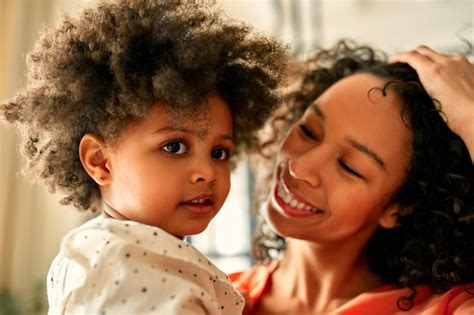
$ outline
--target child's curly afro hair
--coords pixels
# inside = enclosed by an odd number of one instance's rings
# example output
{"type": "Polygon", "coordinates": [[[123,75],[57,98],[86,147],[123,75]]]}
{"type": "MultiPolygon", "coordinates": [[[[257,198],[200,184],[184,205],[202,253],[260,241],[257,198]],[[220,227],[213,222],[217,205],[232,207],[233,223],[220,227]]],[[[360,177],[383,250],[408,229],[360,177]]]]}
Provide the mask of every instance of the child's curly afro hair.
{"type": "Polygon", "coordinates": [[[95,8],[86,10],[76,19],[66,18],[58,28],[44,31],[28,58],[28,86],[9,102],[0,104],[0,116],[17,127],[22,135],[21,151],[28,160],[27,170],[43,181],[52,192],[58,190],[66,195],[61,199],[61,204],[71,204],[81,210],[97,210],[100,203],[99,188],[83,169],[78,154],[78,147],[83,134],[92,133],[113,142],[125,126],[145,116],[158,98],[168,103],[168,111],[178,114],[196,109],[213,93],[219,93],[230,105],[233,116],[236,149],[251,148],[256,142],[255,131],[260,128],[279,104],[278,93],[286,65],[286,48],[269,38],[257,34],[248,27],[225,17],[214,8],[182,1],[136,0],[105,1],[95,8]]]}

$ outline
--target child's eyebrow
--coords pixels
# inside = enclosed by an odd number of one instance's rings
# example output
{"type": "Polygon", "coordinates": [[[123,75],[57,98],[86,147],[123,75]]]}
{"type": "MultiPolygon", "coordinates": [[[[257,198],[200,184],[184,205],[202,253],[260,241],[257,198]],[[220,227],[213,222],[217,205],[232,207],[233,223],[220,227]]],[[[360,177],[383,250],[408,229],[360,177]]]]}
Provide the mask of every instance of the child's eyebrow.
{"type": "Polygon", "coordinates": [[[196,133],[194,132],[196,131],[192,130],[177,126],[167,126],[163,127],[153,131],[154,135],[155,133],[166,132],[173,132],[177,131],[187,133],[196,133]]]}
{"type": "Polygon", "coordinates": [[[320,117],[323,122],[325,119],[325,115],[324,113],[318,105],[319,104],[313,103],[310,107],[315,113],[318,117],[320,117]]]}
{"type": "MultiPolygon", "coordinates": [[[[177,132],[175,131],[196,135],[200,138],[202,138],[206,136],[202,132],[207,133],[207,130],[195,130],[177,126],[166,126],[153,131],[153,135],[162,132],[177,132]]],[[[218,136],[220,139],[234,141],[234,139],[232,135],[224,134],[218,136]]]]}

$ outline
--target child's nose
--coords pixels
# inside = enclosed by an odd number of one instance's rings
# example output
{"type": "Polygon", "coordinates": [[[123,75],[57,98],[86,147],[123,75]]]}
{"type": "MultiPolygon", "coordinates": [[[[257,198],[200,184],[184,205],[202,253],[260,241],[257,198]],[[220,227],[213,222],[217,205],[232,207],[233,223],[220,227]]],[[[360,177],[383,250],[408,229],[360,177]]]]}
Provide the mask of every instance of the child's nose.
{"type": "Polygon", "coordinates": [[[201,163],[197,163],[195,169],[191,172],[190,179],[191,183],[204,182],[208,183],[212,183],[216,181],[216,171],[212,160],[208,161],[204,160],[201,160],[201,163]]]}

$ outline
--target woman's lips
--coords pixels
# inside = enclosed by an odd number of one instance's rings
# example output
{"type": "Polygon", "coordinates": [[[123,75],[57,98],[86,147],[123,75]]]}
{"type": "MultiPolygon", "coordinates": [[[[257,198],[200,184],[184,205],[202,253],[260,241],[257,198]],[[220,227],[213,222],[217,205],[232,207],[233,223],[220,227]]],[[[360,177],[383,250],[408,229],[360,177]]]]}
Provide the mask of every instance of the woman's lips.
{"type": "Polygon", "coordinates": [[[273,197],[278,205],[282,210],[285,214],[291,217],[304,217],[324,214],[324,211],[309,204],[299,199],[293,194],[290,191],[284,184],[282,181],[279,181],[275,187],[273,194],[273,197]]]}

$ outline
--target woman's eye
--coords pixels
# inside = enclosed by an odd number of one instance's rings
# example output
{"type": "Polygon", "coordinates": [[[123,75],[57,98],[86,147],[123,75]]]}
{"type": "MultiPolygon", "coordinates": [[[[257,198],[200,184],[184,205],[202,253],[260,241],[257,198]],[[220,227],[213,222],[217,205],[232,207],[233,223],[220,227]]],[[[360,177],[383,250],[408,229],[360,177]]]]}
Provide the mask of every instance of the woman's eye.
{"type": "Polygon", "coordinates": [[[299,127],[302,133],[308,138],[312,140],[318,140],[318,137],[305,126],[302,124],[300,124],[299,127]]]}
{"type": "Polygon", "coordinates": [[[162,148],[164,151],[172,154],[176,154],[178,155],[186,153],[187,149],[185,144],[183,142],[177,141],[173,141],[165,144],[162,148]]]}
{"type": "Polygon", "coordinates": [[[344,162],[342,160],[338,160],[339,164],[342,168],[342,169],[350,174],[359,178],[363,178],[363,176],[350,167],[344,162]]]}
{"type": "Polygon", "coordinates": [[[212,158],[216,160],[226,160],[229,158],[230,154],[228,150],[221,148],[216,149],[212,150],[211,155],[212,158]]]}

